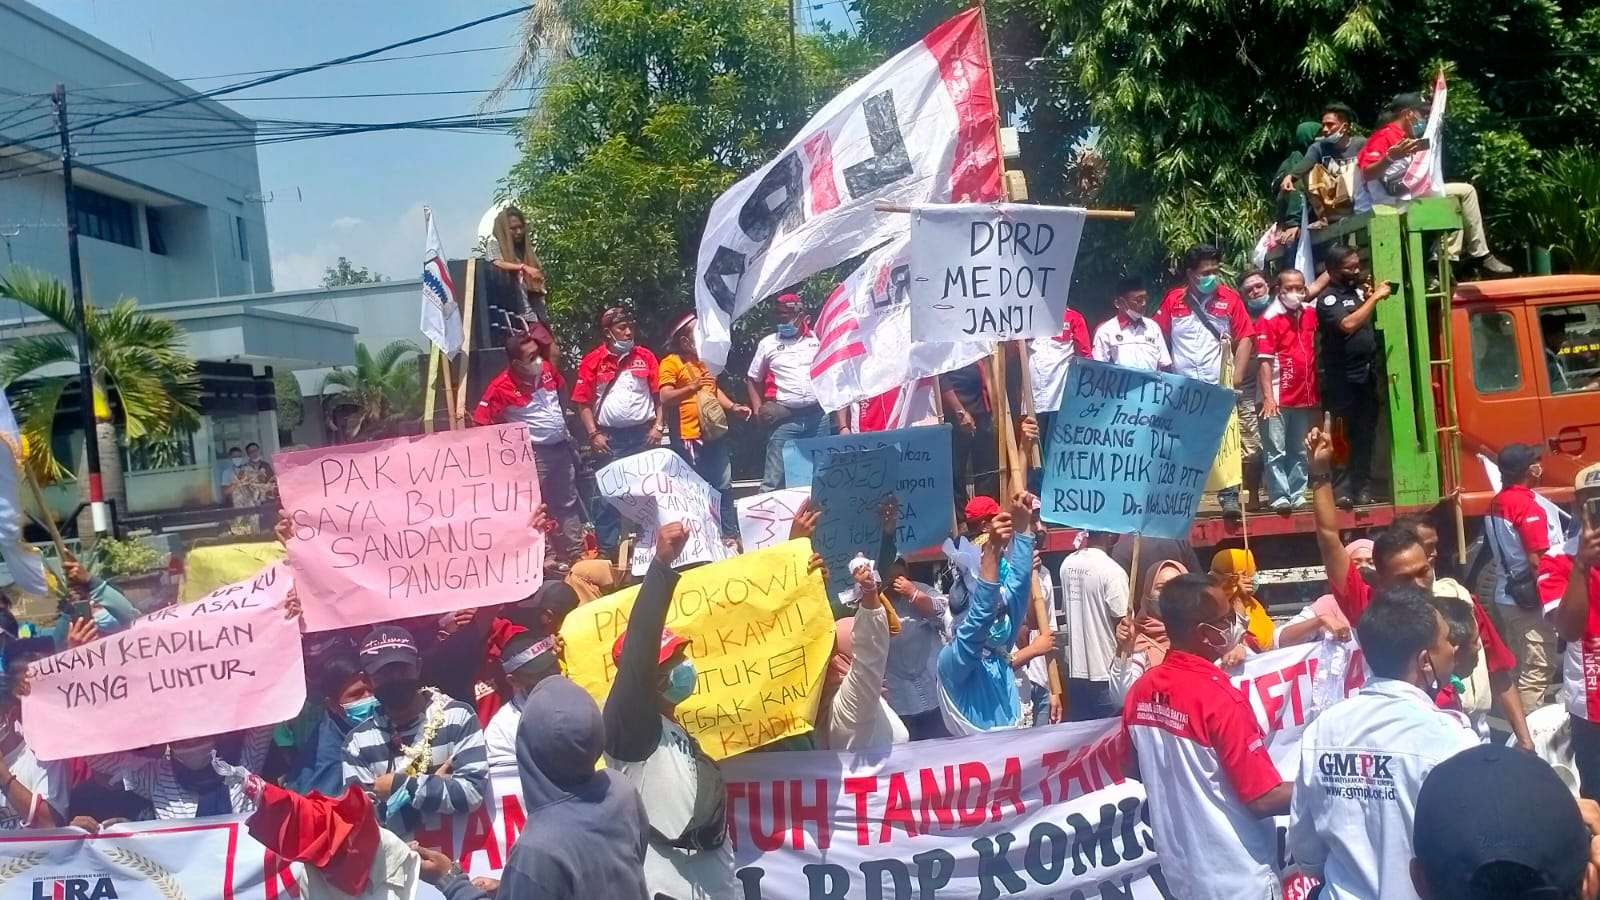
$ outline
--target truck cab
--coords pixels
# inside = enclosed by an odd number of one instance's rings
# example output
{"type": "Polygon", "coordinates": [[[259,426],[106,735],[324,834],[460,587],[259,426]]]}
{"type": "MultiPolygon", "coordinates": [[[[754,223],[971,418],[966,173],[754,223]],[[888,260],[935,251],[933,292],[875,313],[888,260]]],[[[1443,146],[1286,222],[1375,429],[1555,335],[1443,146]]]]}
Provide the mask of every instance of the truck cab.
{"type": "Polygon", "coordinates": [[[1510,443],[1531,443],[1545,448],[1543,492],[1560,504],[1571,501],[1573,480],[1581,467],[1600,458],[1600,275],[1560,275],[1458,284],[1451,303],[1452,371],[1463,457],[1460,484],[1465,515],[1477,516],[1485,513],[1494,490],[1483,465],[1471,458],[1483,453],[1492,462],[1494,450],[1510,443]]]}

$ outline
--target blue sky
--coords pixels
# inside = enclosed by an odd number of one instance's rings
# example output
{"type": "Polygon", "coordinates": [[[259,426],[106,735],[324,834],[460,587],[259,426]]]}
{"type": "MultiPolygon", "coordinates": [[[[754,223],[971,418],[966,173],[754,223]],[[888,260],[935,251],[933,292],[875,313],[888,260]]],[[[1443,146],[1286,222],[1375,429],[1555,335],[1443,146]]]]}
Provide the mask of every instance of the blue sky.
{"type": "MultiPolygon", "coordinates": [[[[470,249],[478,220],[490,204],[497,184],[518,157],[513,136],[400,131],[312,140],[258,148],[262,186],[274,199],[265,205],[275,284],[279,290],[317,285],[323,270],[341,254],[390,278],[414,277],[420,270],[423,236],[421,205],[431,204],[446,252],[459,257],[470,249]]],[[[437,30],[512,7],[516,0],[453,0],[449,3],[389,0],[227,2],[187,0],[32,0],[36,5],[176,78],[310,64],[437,30]]],[[[290,78],[242,94],[258,96],[489,89],[497,83],[512,57],[515,17],[393,52],[399,54],[491,47],[502,48],[413,60],[344,66],[290,78]]],[[[479,108],[481,94],[426,97],[224,102],[248,116],[327,121],[388,121],[467,113],[479,108]]],[[[197,89],[211,89],[240,79],[190,80],[197,89]]],[[[503,106],[524,106],[529,92],[514,94],[503,106]]],[[[118,99],[141,99],[136,89],[123,89],[118,99]]]]}

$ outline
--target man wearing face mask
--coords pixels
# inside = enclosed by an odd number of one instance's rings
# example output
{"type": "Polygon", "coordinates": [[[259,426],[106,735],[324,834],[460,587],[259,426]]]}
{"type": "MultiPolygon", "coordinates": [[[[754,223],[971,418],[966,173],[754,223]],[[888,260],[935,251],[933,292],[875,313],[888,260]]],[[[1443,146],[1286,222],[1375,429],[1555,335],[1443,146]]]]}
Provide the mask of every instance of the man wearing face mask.
{"type": "Polygon", "coordinates": [[[1370,485],[1378,419],[1379,344],[1373,322],[1377,305],[1392,294],[1388,283],[1368,287],[1357,249],[1341,244],[1331,247],[1325,256],[1330,285],[1315,301],[1321,344],[1321,374],[1319,384],[1328,411],[1342,420],[1350,449],[1348,468],[1336,498],[1339,506],[1346,509],[1375,502],[1376,496],[1370,485]]]}
{"type": "Polygon", "coordinates": [[[677,706],[693,693],[697,680],[694,664],[687,656],[689,642],[664,629],[668,608],[680,576],[671,566],[686,544],[689,535],[681,523],[669,523],[658,529],[655,557],[645,575],[626,628],[613,647],[616,676],[604,707],[606,766],[631,780],[643,801],[649,822],[649,844],[644,865],[650,896],[686,900],[730,900],[740,895],[725,827],[725,788],[721,771],[675,718],[677,706]]]}
{"type": "Polygon", "coordinates": [[[540,636],[530,632],[524,632],[511,638],[504,648],[502,666],[513,688],[513,697],[497,711],[485,729],[485,741],[490,774],[513,771],[517,765],[516,745],[520,722],[527,697],[534,687],[546,678],[560,672],[557,639],[554,635],[540,636]]]}
{"type": "MultiPolygon", "coordinates": [[[[1430,152],[1430,144],[1424,139],[1430,107],[1419,92],[1397,94],[1385,107],[1386,122],[1367,139],[1358,153],[1363,196],[1357,199],[1358,211],[1365,211],[1373,205],[1403,206],[1411,197],[1403,179],[1417,155],[1430,152]]],[[[1444,193],[1460,202],[1462,229],[1449,239],[1449,252],[1455,258],[1465,249],[1471,269],[1491,275],[1508,275],[1514,270],[1493,255],[1488,245],[1476,188],[1469,183],[1449,182],[1444,185],[1444,193]]]]}
{"type": "Polygon", "coordinates": [[[1410,584],[1383,588],[1355,628],[1373,677],[1356,694],[1337,703],[1312,720],[1301,739],[1299,774],[1295,783],[1287,841],[1290,854],[1309,874],[1325,880],[1321,896],[1330,900],[1367,900],[1414,897],[1409,879],[1414,813],[1421,786],[1435,765],[1480,742],[1465,715],[1437,708],[1432,698],[1450,678],[1455,656],[1445,624],[1425,590],[1410,584]]]}
{"type": "Polygon", "coordinates": [[[343,768],[345,785],[357,784],[372,797],[381,825],[405,839],[422,826],[436,827],[440,817],[468,813],[482,804],[488,769],[484,739],[473,707],[420,684],[421,658],[414,640],[405,629],[392,625],[376,626],[361,643],[360,659],[379,704],[379,711],[348,735],[343,768]]]}
{"type": "MultiPolygon", "coordinates": [[[[1222,282],[1220,277],[1221,251],[1210,245],[1196,245],[1184,255],[1185,283],[1168,292],[1154,318],[1169,340],[1174,373],[1210,384],[1221,384],[1225,366],[1231,363],[1229,387],[1237,391],[1241,389],[1254,354],[1254,327],[1241,297],[1222,282]]],[[[1233,485],[1218,491],[1218,500],[1224,515],[1234,517],[1240,514],[1238,485],[1233,485]]]]}
{"type": "MultiPolygon", "coordinates": [[[[598,456],[595,468],[658,446],[663,435],[662,410],[656,398],[659,391],[659,362],[651,351],[635,343],[635,315],[626,306],[609,307],[599,319],[604,340],[581,360],[572,394],[591,449],[598,456]]],[[[614,557],[621,535],[621,515],[610,503],[600,503],[593,513],[596,536],[603,556],[614,557]]]]}
{"type": "Polygon", "coordinates": [[[260,771],[268,751],[273,729],[269,726],[249,730],[237,735],[210,736],[171,742],[161,755],[153,756],[137,752],[115,753],[86,759],[89,768],[96,773],[122,783],[128,791],[148,799],[158,820],[223,815],[253,811],[255,804],[246,794],[242,783],[227,784],[211,765],[214,754],[252,771],[260,771]]]}
{"type": "Polygon", "coordinates": [[[764,427],[770,428],[762,482],[762,491],[776,490],[785,486],[783,448],[789,441],[826,435],[829,431],[829,420],[820,406],[811,382],[810,370],[820,347],[819,340],[806,326],[803,302],[797,294],[789,293],[778,297],[775,303],[776,329],[759,341],[747,372],[749,407],[757,421],[764,427]]]}
{"type": "Polygon", "coordinates": [[[1239,290],[1257,337],[1253,349],[1256,355],[1249,360],[1243,379],[1239,383],[1237,410],[1243,455],[1241,462],[1244,487],[1249,487],[1255,507],[1261,506],[1263,455],[1261,420],[1262,399],[1259,372],[1261,345],[1260,330],[1264,316],[1274,301],[1267,276],[1260,269],[1249,269],[1239,279],[1239,290]]]}
{"type": "Polygon", "coordinates": [[[1119,282],[1113,304],[1118,313],[1097,328],[1093,340],[1092,356],[1095,360],[1144,371],[1170,370],[1172,361],[1161,326],[1144,314],[1148,301],[1148,292],[1140,278],[1128,277],[1119,282]]]}
{"type": "Polygon", "coordinates": [[[1316,313],[1306,302],[1306,286],[1303,274],[1295,269],[1283,269],[1277,274],[1278,294],[1258,324],[1259,382],[1262,394],[1261,413],[1266,464],[1266,486],[1273,511],[1287,513],[1309,506],[1304,440],[1318,415],[1320,403],[1316,372],[1316,313]]]}
{"type": "Polygon", "coordinates": [[[344,789],[343,768],[344,745],[352,731],[377,713],[378,702],[360,665],[355,646],[341,637],[337,642],[310,658],[315,676],[314,687],[324,700],[322,714],[304,742],[286,786],[297,793],[308,794],[314,789],[329,797],[340,795],[344,789]]]}
{"type": "Polygon", "coordinates": [[[473,414],[473,424],[480,426],[515,422],[525,425],[535,458],[541,498],[559,528],[551,535],[548,557],[568,564],[574,560],[583,546],[583,516],[577,488],[576,457],[572,446],[561,396],[565,383],[557,364],[558,354],[553,336],[543,322],[531,322],[527,332],[513,333],[506,341],[507,368],[489,382],[473,414]]]}
{"type": "Polygon", "coordinates": [[[1231,900],[1280,897],[1282,888],[1274,867],[1278,849],[1271,818],[1288,811],[1292,786],[1278,774],[1250,704],[1216,664],[1222,653],[1236,645],[1244,625],[1226,597],[1203,575],[1185,574],[1166,582],[1158,602],[1171,645],[1162,662],[1146,671],[1130,689],[1121,716],[1148,794],[1148,820],[1161,849],[1162,866],[1171,896],[1197,900],[1231,900]]]}

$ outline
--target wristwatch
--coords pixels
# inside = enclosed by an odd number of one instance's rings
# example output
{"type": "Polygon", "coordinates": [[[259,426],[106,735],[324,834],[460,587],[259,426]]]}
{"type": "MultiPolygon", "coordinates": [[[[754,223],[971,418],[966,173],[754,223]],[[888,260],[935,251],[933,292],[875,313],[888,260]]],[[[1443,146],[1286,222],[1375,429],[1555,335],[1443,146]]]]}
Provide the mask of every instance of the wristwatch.
{"type": "Polygon", "coordinates": [[[1330,472],[1324,472],[1322,473],[1313,473],[1309,475],[1308,480],[1309,485],[1314,487],[1321,484],[1332,484],[1334,480],[1334,475],[1330,472]]]}

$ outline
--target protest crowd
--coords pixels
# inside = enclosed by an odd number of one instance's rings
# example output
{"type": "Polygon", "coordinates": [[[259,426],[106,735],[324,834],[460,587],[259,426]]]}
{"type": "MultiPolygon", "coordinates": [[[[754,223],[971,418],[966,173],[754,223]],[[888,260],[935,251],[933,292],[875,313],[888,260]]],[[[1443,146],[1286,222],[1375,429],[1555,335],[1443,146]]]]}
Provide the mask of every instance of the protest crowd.
{"type": "MultiPolygon", "coordinates": [[[[1228,275],[1219,247],[1187,248],[1171,286],[1124,278],[1098,325],[1068,307],[1056,335],[1003,343],[952,368],[834,408],[818,391],[848,311],[788,289],[766,298],[776,324],[739,367],[706,360],[698,311],[684,311],[651,347],[629,302],[607,306],[590,336],[554,332],[529,222],[512,207],[501,213],[486,258],[525,289],[528,310],[503,344],[507,365],[480,393],[466,429],[417,438],[413,447],[461,455],[420,481],[421,449],[397,463],[348,446],[316,458],[263,460],[254,444],[223,474],[236,507],[281,501],[282,563],[190,605],[140,613],[110,584],[68,560],[60,619],[42,626],[0,614],[6,635],[0,727],[0,830],[70,828],[105,835],[138,822],[237,816],[273,859],[300,864],[277,896],[411,896],[419,879],[451,899],[899,896],[940,896],[935,887],[1001,865],[977,897],[1016,893],[1042,870],[1040,828],[1057,860],[1117,862],[1111,838],[1045,808],[1137,782],[1143,790],[1123,825],[1121,878],[1155,881],[1114,896],[1391,898],[1597,897],[1600,887],[1600,715],[1591,711],[1600,619],[1600,463],[1579,473],[1570,527],[1538,499],[1542,449],[1517,443],[1497,451],[1500,486],[1485,528],[1500,565],[1492,596],[1476,596],[1446,573],[1436,521],[1406,517],[1359,535],[1341,530],[1341,512],[1380,499],[1373,461],[1383,372],[1374,310],[1394,301],[1351,247],[1333,243],[1306,272],[1286,264],[1228,275]],[[1183,534],[1155,537],[1113,509],[1059,553],[1045,542],[1063,509],[1050,490],[1082,433],[1065,412],[1096,373],[1224,401],[1214,434],[1236,419],[1243,476],[1208,492],[1221,516],[1311,514],[1328,591],[1286,620],[1268,615],[1250,548],[1226,546],[1201,559],[1183,534]],[[1033,824],[1011,855],[979,839],[981,862],[922,853],[949,823],[957,791],[929,800],[933,776],[1002,731],[993,747],[1060,745],[1037,778],[999,777],[976,815],[1033,824]],[[794,584],[747,641],[765,646],[749,678],[793,685],[784,695],[746,693],[717,665],[744,645],[734,586],[790,577],[794,584]],[[93,739],[41,734],[140,690],[112,677],[151,683],[140,717],[95,726],[93,739]],[[834,845],[905,839],[903,861],[830,865],[827,817],[854,806],[856,818],[831,828],[834,845]],[[762,792],[818,760],[846,773],[834,798],[797,780],[761,809],[762,792]],[[762,443],[760,483],[749,506],[733,482],[735,450],[755,435],[762,443]],[[212,648],[293,631],[258,660],[222,666],[212,648]],[[926,754],[920,796],[894,768],[901,754],[926,754]],[[204,720],[230,726],[148,745],[142,727],[194,730],[204,720]],[[400,509],[421,550],[381,535],[400,509]],[[195,665],[173,671],[151,661],[169,648],[195,665]],[[162,705],[161,688],[199,701],[181,712],[162,705]],[[1539,721],[1567,722],[1558,748],[1539,721]],[[760,851],[817,863],[785,869],[760,851]],[[943,443],[941,454],[910,451],[922,439],[943,443]],[[1264,672],[1293,687],[1268,694],[1264,672]]],[[[1394,168],[1422,151],[1423,97],[1400,94],[1370,138],[1353,136],[1349,111],[1333,104],[1276,181],[1283,230],[1326,225],[1322,177],[1351,165],[1356,193],[1394,191],[1394,168]]],[[[1470,186],[1446,186],[1463,201],[1463,265],[1497,275],[1470,186]]],[[[1183,441],[1182,423],[1148,423],[1138,430],[1183,441]]],[[[866,344],[861,354],[905,357],[908,347],[866,344]]],[[[1218,444],[1198,440],[1201,477],[1218,444]]]]}

